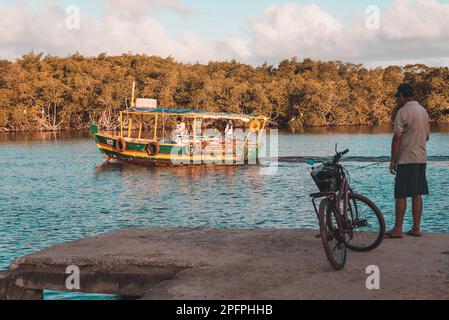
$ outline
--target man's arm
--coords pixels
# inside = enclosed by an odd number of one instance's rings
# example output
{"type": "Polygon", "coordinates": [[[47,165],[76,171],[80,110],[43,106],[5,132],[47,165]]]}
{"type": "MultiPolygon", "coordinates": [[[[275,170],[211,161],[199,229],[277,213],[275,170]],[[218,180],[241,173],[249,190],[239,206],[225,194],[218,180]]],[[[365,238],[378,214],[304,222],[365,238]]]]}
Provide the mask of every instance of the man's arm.
{"type": "Polygon", "coordinates": [[[402,133],[400,132],[395,132],[392,140],[391,151],[391,155],[390,170],[391,174],[395,175],[396,173],[396,167],[399,154],[400,147],[402,138],[402,133]]]}

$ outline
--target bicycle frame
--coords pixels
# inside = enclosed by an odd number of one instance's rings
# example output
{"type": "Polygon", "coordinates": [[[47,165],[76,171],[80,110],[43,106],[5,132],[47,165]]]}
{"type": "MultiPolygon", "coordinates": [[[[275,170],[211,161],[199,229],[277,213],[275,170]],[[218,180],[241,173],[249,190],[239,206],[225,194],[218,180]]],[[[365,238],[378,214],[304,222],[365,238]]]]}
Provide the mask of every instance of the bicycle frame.
{"type": "Polygon", "coordinates": [[[312,201],[317,217],[319,213],[318,207],[315,202],[316,198],[317,199],[326,197],[331,205],[335,217],[337,222],[338,227],[342,234],[347,234],[351,240],[353,237],[353,229],[347,225],[348,217],[347,211],[350,211],[351,216],[351,220],[353,223],[354,219],[352,209],[349,204],[349,193],[352,191],[349,185],[348,179],[344,170],[340,164],[339,166],[340,172],[342,177],[342,181],[339,192],[335,192],[323,193],[323,192],[312,194],[312,201]],[[342,213],[340,204],[342,203],[343,200],[343,213],[342,213]]]}

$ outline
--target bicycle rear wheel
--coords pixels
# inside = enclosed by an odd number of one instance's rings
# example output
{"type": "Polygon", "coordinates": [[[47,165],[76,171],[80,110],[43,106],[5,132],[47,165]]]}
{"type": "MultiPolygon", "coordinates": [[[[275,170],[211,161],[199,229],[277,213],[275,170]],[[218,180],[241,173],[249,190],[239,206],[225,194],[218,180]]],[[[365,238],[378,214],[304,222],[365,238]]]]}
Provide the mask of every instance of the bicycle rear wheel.
{"type": "Polygon", "coordinates": [[[359,252],[365,252],[373,250],[380,245],[384,238],[386,226],[383,216],[380,210],[372,201],[361,195],[349,193],[348,214],[348,219],[353,231],[353,235],[352,239],[347,239],[346,244],[349,249],[359,252]]]}
{"type": "Polygon", "coordinates": [[[345,238],[344,234],[340,232],[333,208],[328,199],[323,199],[320,205],[319,212],[319,218],[320,232],[324,250],[327,258],[332,267],[337,270],[342,270],[346,263],[347,250],[345,243],[345,238]]]}

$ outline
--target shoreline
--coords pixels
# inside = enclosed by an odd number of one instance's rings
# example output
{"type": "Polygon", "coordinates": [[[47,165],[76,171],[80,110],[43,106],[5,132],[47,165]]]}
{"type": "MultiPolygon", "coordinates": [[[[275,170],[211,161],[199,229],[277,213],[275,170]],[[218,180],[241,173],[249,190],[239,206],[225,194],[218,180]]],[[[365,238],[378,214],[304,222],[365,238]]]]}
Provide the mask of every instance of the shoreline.
{"type": "MultiPolygon", "coordinates": [[[[392,132],[393,128],[393,124],[387,124],[385,125],[338,125],[316,126],[305,126],[300,128],[292,129],[287,128],[283,127],[275,127],[272,129],[278,129],[282,133],[301,133],[305,131],[338,131],[348,129],[349,132],[358,130],[362,129],[378,131],[377,133],[382,133],[380,132],[388,133],[392,132]]],[[[25,134],[64,134],[90,132],[88,127],[83,128],[75,129],[65,129],[49,131],[30,130],[20,131],[16,131],[0,130],[0,135],[25,134]]],[[[431,123],[431,130],[439,132],[449,132],[449,123],[431,123]]]]}

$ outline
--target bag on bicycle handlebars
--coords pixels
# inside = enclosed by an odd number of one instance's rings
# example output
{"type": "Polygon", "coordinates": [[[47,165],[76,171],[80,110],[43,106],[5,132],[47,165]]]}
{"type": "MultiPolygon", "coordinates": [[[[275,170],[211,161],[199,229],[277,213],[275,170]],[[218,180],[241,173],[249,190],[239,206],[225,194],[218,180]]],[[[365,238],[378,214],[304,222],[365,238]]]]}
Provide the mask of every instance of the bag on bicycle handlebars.
{"type": "Polygon", "coordinates": [[[320,192],[335,192],[339,191],[341,183],[341,176],[339,168],[334,165],[325,164],[327,165],[322,165],[312,171],[311,175],[315,182],[320,192]]]}

